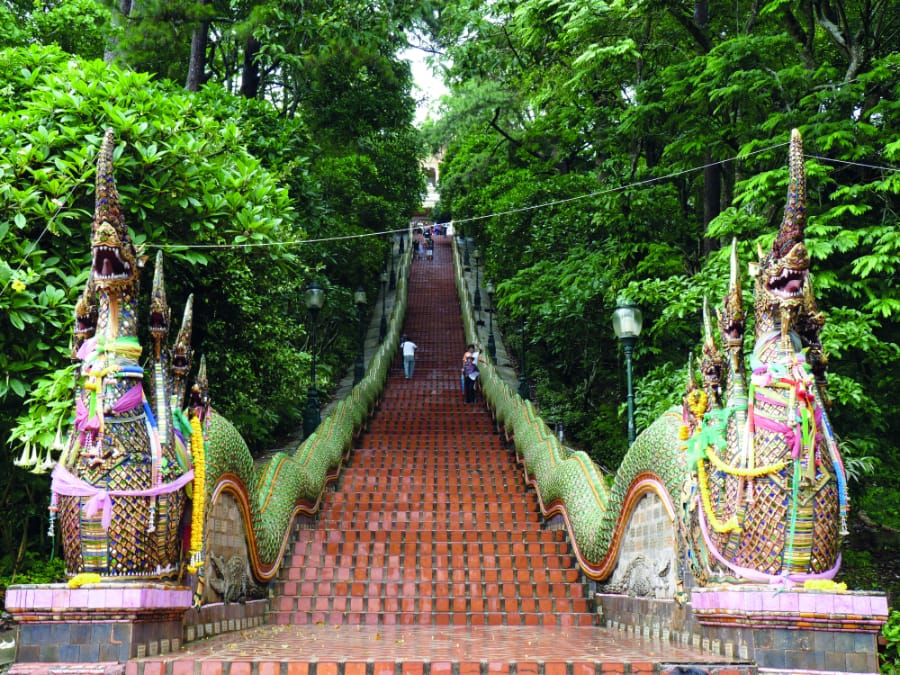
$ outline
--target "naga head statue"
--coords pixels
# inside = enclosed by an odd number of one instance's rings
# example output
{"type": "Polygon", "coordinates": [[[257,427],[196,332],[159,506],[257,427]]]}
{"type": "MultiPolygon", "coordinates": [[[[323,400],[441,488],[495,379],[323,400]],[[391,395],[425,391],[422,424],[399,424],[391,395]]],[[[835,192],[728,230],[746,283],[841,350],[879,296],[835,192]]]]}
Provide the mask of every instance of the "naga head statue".
{"type": "Polygon", "coordinates": [[[101,147],[97,167],[95,208],[91,234],[92,261],[91,274],[92,283],[97,290],[109,292],[120,290],[136,284],[143,261],[135,247],[129,234],[121,207],[113,169],[113,159],[115,139],[112,129],[106,131],[101,147]]]}
{"type": "Polygon", "coordinates": [[[730,254],[730,276],[728,289],[724,297],[721,308],[717,309],[717,322],[725,347],[733,350],[742,346],[745,327],[745,315],[743,303],[742,290],[737,251],[737,243],[735,238],[732,242],[730,254]]]}
{"type": "Polygon", "coordinates": [[[77,352],[83,343],[94,336],[97,328],[99,310],[92,277],[89,276],[84,289],[75,304],[72,350],[72,359],[77,358],[77,352]]]}
{"type": "Polygon", "coordinates": [[[789,155],[789,186],[783,218],[778,233],[770,251],[766,254],[760,248],[758,265],[750,267],[756,283],[756,298],[757,336],[778,329],[785,336],[797,321],[807,296],[806,286],[809,278],[810,260],[804,239],[804,233],[807,216],[806,207],[806,180],[802,141],[799,131],[795,129],[791,132],[789,155]]]}
{"type": "Polygon", "coordinates": [[[188,296],[185,307],[181,326],[172,349],[172,370],[176,378],[186,378],[192,366],[193,358],[193,350],[191,346],[193,315],[193,294],[188,296]]]}
{"type": "Polygon", "coordinates": [[[164,279],[162,250],[157,252],[154,274],[154,280],[151,293],[150,302],[149,331],[157,358],[158,357],[168,335],[171,319],[171,309],[167,301],[164,279]]]}

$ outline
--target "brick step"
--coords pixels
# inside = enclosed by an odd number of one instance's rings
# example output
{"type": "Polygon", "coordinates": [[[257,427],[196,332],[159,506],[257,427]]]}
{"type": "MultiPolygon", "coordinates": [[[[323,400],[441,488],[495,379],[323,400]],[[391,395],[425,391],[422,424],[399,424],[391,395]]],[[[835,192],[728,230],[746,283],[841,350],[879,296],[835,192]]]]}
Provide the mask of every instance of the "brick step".
{"type": "Polygon", "coordinates": [[[527,493],[517,494],[510,484],[504,481],[493,483],[478,484],[473,492],[464,486],[440,484],[434,485],[419,484],[385,486],[397,489],[397,494],[380,494],[361,480],[344,482],[340,485],[347,489],[360,491],[356,494],[347,494],[343,491],[334,493],[333,504],[341,506],[350,503],[365,509],[367,505],[377,509],[386,504],[417,510],[437,508],[450,506],[504,513],[524,511],[532,512],[537,502],[536,494],[527,493]],[[501,504],[491,501],[489,495],[503,493],[519,503],[501,504]]]}
{"type": "Polygon", "coordinates": [[[371,530],[371,522],[382,522],[388,519],[393,523],[406,524],[416,524],[427,529],[442,526],[469,531],[484,530],[526,523],[540,525],[540,517],[525,506],[499,507],[495,504],[493,509],[461,500],[451,499],[444,503],[432,501],[425,503],[409,503],[401,501],[374,503],[363,500],[351,500],[330,506],[322,511],[318,519],[320,526],[332,528],[340,525],[341,529],[354,529],[354,523],[371,530]]]}
{"type": "Polygon", "coordinates": [[[327,595],[351,595],[371,597],[448,597],[464,598],[507,597],[538,599],[549,597],[587,599],[584,586],[580,581],[580,571],[573,569],[485,569],[469,574],[469,570],[458,568],[452,571],[446,568],[413,570],[390,567],[374,566],[370,569],[343,567],[312,567],[292,566],[287,568],[288,574],[275,584],[284,596],[304,596],[323,597],[327,595]]]}
{"type": "Polygon", "coordinates": [[[336,483],[336,491],[327,496],[334,499],[334,503],[339,504],[354,500],[362,502],[380,503],[384,501],[412,502],[442,504],[469,504],[501,510],[505,499],[521,504],[525,502],[537,504],[537,495],[522,488],[522,476],[497,476],[493,482],[478,483],[475,491],[468,483],[430,476],[407,476],[374,486],[370,469],[350,472],[336,483]]]}
{"type": "Polygon", "coordinates": [[[353,518],[358,517],[360,526],[375,519],[393,518],[395,522],[412,522],[437,524],[463,530],[487,529],[504,524],[514,524],[520,520],[539,525],[540,517],[534,511],[536,500],[524,498],[521,504],[504,505],[473,503],[469,500],[448,498],[444,501],[435,499],[406,502],[398,500],[376,503],[348,498],[348,501],[324,508],[318,518],[321,527],[333,527],[332,519],[341,520],[345,529],[353,529],[353,518]]]}
{"type": "Polygon", "coordinates": [[[503,502],[509,491],[520,493],[524,495],[533,493],[523,485],[521,471],[508,468],[495,471],[485,470],[477,473],[463,469],[455,469],[450,474],[450,467],[426,466],[413,467],[393,466],[389,463],[355,462],[345,467],[336,485],[352,488],[363,487],[369,495],[399,490],[403,490],[407,493],[426,492],[441,492],[451,487],[461,494],[473,497],[483,497],[485,489],[495,486],[502,491],[489,495],[503,502]],[[382,473],[373,474],[376,469],[382,473]]]}
{"type": "MultiPolygon", "coordinates": [[[[524,494],[529,492],[522,480],[521,468],[514,464],[511,456],[505,455],[497,460],[485,462],[479,466],[469,462],[470,458],[450,455],[440,460],[444,466],[438,466],[436,459],[432,458],[429,465],[423,461],[419,463],[414,453],[401,448],[396,451],[399,458],[387,458],[383,449],[376,452],[363,449],[354,453],[343,469],[340,479],[345,482],[361,479],[374,487],[379,487],[383,492],[385,486],[394,483],[432,485],[472,485],[474,481],[495,480],[499,478],[505,483],[511,483],[517,487],[517,492],[524,494]],[[375,475],[370,474],[372,468],[384,469],[383,473],[375,475]],[[416,479],[414,483],[408,479],[416,479]]],[[[488,449],[485,454],[497,453],[497,450],[488,449]]]]}
{"type": "Polygon", "coordinates": [[[388,532],[374,532],[370,530],[326,530],[302,528],[295,530],[292,541],[302,540],[311,544],[344,543],[402,544],[423,542],[436,544],[449,543],[454,546],[464,544],[471,548],[477,543],[481,550],[493,552],[498,544],[505,544],[539,542],[560,542],[568,545],[565,532],[561,530],[483,531],[478,532],[477,541],[473,541],[470,532],[459,530],[399,530],[388,532]]]}
{"type": "MultiPolygon", "coordinates": [[[[399,438],[377,441],[378,445],[362,445],[354,450],[345,469],[349,475],[353,475],[353,469],[366,468],[375,465],[392,470],[392,474],[381,476],[382,480],[393,478],[397,475],[418,475],[429,474],[433,480],[457,481],[464,480],[470,476],[475,477],[496,474],[512,476],[520,473],[515,463],[513,454],[495,446],[487,445],[477,447],[449,448],[436,445],[440,450],[419,446],[409,439],[399,438]]],[[[520,485],[522,492],[526,489],[520,485]]]]}
{"type": "Polygon", "coordinates": [[[342,580],[363,578],[377,580],[419,579],[426,582],[456,579],[461,583],[468,579],[474,582],[565,583],[578,581],[577,568],[571,562],[572,556],[558,553],[503,556],[452,554],[421,555],[411,554],[376,554],[370,555],[346,553],[329,554],[319,557],[301,551],[285,557],[283,579],[291,581],[304,578],[326,579],[330,576],[342,580]]]}
{"type": "Polygon", "coordinates": [[[521,479],[521,467],[516,464],[514,455],[504,450],[493,447],[476,448],[465,451],[449,449],[442,456],[423,458],[421,452],[432,452],[399,439],[390,447],[364,447],[353,450],[341,475],[352,477],[361,474],[375,485],[381,486],[398,478],[414,477],[426,480],[430,483],[457,483],[469,484],[473,481],[499,476],[508,481],[518,479],[518,491],[524,493],[528,491],[521,479]],[[374,476],[366,474],[373,468],[384,470],[381,474],[374,476]],[[484,461],[478,462],[479,456],[484,461]]]}
{"type": "Polygon", "coordinates": [[[438,568],[446,564],[447,557],[451,555],[455,566],[462,567],[454,561],[467,561],[467,565],[483,564],[488,568],[512,568],[524,566],[524,557],[537,558],[544,564],[532,565],[534,570],[576,569],[573,563],[553,564],[560,559],[570,561],[572,557],[568,544],[551,542],[539,544],[531,544],[526,548],[516,545],[506,545],[486,547],[473,546],[462,549],[442,549],[443,544],[399,544],[385,545],[354,543],[323,543],[298,540],[289,545],[290,557],[284,562],[294,566],[305,564],[314,566],[321,565],[335,565],[334,559],[353,567],[353,561],[376,560],[380,558],[404,556],[404,560],[423,567],[438,568]],[[416,559],[405,560],[408,555],[416,559]]]}
{"type": "MultiPolygon", "coordinates": [[[[484,426],[489,424],[491,417],[487,410],[480,412],[481,420],[463,420],[448,424],[441,429],[441,434],[451,433],[454,437],[452,443],[456,446],[466,447],[482,441],[486,438],[492,439],[496,437],[489,428],[485,430],[484,426]]],[[[397,424],[381,427],[369,427],[370,438],[412,435],[416,436],[434,438],[435,434],[434,424],[427,420],[411,418],[405,421],[399,420],[397,424]]],[[[396,411],[386,411],[382,409],[378,413],[396,416],[396,411]]]]}
{"type": "Polygon", "coordinates": [[[361,504],[452,504],[460,505],[467,504],[500,510],[503,505],[497,502],[500,494],[511,500],[533,503],[537,503],[537,496],[523,490],[521,485],[522,477],[512,476],[505,480],[500,476],[496,481],[471,484],[460,484],[459,481],[429,480],[428,476],[420,477],[410,477],[400,481],[393,481],[387,486],[374,486],[369,484],[368,477],[364,475],[349,475],[339,482],[340,491],[334,493],[332,504],[343,504],[350,502],[361,504]],[[514,484],[517,477],[520,485],[514,484]],[[353,491],[348,495],[347,490],[353,491]]]}
{"type": "Polygon", "coordinates": [[[467,544],[461,544],[445,542],[418,542],[414,541],[389,543],[385,542],[324,542],[308,541],[298,537],[291,542],[289,549],[294,555],[307,555],[313,563],[318,556],[383,556],[414,555],[422,559],[451,556],[461,556],[472,559],[478,556],[511,559],[526,555],[535,556],[568,556],[570,552],[569,543],[552,541],[527,543],[515,542],[489,542],[484,545],[474,542],[467,544]]]}
{"type": "MultiPolygon", "coordinates": [[[[688,660],[645,655],[640,652],[597,659],[572,659],[561,652],[550,658],[528,656],[511,647],[505,647],[497,657],[496,643],[483,645],[486,649],[461,658],[456,654],[451,658],[432,655],[422,646],[422,654],[404,658],[389,656],[374,659],[359,648],[353,657],[348,658],[337,649],[326,658],[295,656],[305,648],[303,642],[291,642],[282,646],[284,652],[290,649],[293,656],[274,656],[267,654],[251,659],[238,655],[204,654],[202,661],[195,655],[160,656],[130,661],[122,671],[126,675],[159,675],[163,673],[189,675],[202,665],[203,675],[256,675],[324,673],[331,675],[445,675],[450,672],[466,675],[480,675],[489,655],[490,665],[502,666],[502,673],[527,673],[531,675],[565,675],[570,672],[582,675],[604,675],[610,673],[631,673],[635,675],[672,675],[692,669],[710,675],[762,675],[755,664],[712,661],[703,654],[688,660]]],[[[34,664],[41,669],[10,671],[10,675],[48,675],[54,666],[68,666],[72,664],[34,664]]],[[[322,621],[311,627],[305,626],[297,630],[318,630],[336,633],[332,625],[322,621]]],[[[356,630],[378,631],[379,638],[367,638],[379,642],[388,640],[379,636],[384,629],[361,624],[356,630]]],[[[447,626],[442,633],[452,630],[479,630],[475,627],[447,626]]],[[[409,631],[413,626],[400,624],[391,630],[409,631]]],[[[331,635],[330,642],[337,642],[344,638],[340,635],[331,635]]],[[[547,631],[542,627],[534,627],[536,631],[547,631]]],[[[419,627],[432,632],[432,627],[419,627]]],[[[234,645],[239,647],[249,643],[245,642],[234,645]]]]}
{"type": "MultiPolygon", "coordinates": [[[[334,579],[322,580],[300,578],[279,582],[278,587],[284,590],[276,605],[282,609],[292,609],[298,606],[292,603],[297,598],[314,598],[324,603],[330,598],[341,597],[355,597],[376,605],[376,600],[386,598],[427,599],[452,598],[459,603],[479,601],[477,605],[481,606],[481,599],[501,598],[525,601],[527,606],[552,607],[551,601],[578,601],[577,605],[586,607],[590,599],[585,596],[583,584],[560,581],[552,584],[548,582],[531,583],[514,581],[503,582],[493,581],[445,582],[334,579]]],[[[396,574],[400,570],[390,570],[396,574]]],[[[566,603],[557,603],[561,607],[566,603]]]]}
{"type": "Polygon", "coordinates": [[[595,623],[591,614],[550,613],[539,612],[529,613],[502,610],[490,613],[448,611],[444,612],[423,611],[420,607],[406,611],[384,612],[372,611],[320,610],[305,612],[273,612],[270,617],[271,623],[281,625],[320,625],[337,626],[341,625],[378,626],[402,625],[419,626],[590,626],[595,623]]]}
{"type": "MultiPolygon", "coordinates": [[[[434,480],[465,480],[468,475],[487,475],[496,474],[509,476],[520,475],[520,470],[515,464],[513,454],[495,446],[488,445],[476,447],[468,446],[464,448],[441,446],[438,441],[431,441],[434,445],[425,446],[407,437],[398,437],[392,439],[380,440],[374,444],[357,447],[351,455],[347,469],[377,467],[390,470],[390,474],[380,475],[381,481],[393,478],[395,474],[406,475],[421,475],[429,470],[434,480]],[[429,457],[422,457],[423,453],[435,453],[429,457]]],[[[520,490],[525,491],[525,487],[520,485],[520,490]]]]}
{"type": "MultiPolygon", "coordinates": [[[[457,513],[452,516],[434,517],[430,512],[419,515],[413,514],[407,519],[403,513],[387,513],[375,513],[365,521],[363,527],[370,530],[381,528],[388,530],[405,529],[412,527],[418,527],[430,529],[437,527],[451,528],[471,532],[478,531],[486,525],[491,525],[491,521],[483,523],[465,519],[463,514],[457,513]]],[[[526,520],[526,515],[521,515],[507,520],[498,520],[492,525],[498,528],[513,528],[526,524],[530,524],[535,527],[539,527],[539,520],[537,516],[532,515],[530,520],[526,520]]],[[[335,529],[360,529],[362,523],[355,519],[336,519],[324,518],[319,521],[322,526],[335,529]]]]}

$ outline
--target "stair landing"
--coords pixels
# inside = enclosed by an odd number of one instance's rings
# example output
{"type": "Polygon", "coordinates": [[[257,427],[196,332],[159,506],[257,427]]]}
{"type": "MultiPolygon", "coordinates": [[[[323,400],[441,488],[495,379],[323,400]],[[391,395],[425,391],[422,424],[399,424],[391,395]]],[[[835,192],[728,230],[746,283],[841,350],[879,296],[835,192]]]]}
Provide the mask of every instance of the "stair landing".
{"type": "Polygon", "coordinates": [[[368,626],[328,625],[297,626],[279,625],[256,628],[188,645],[178,654],[128,661],[125,675],[548,675],[678,675],[693,667],[699,675],[757,675],[756,666],[748,662],[735,662],[655,639],[628,638],[616,631],[594,627],[498,627],[368,626]]]}

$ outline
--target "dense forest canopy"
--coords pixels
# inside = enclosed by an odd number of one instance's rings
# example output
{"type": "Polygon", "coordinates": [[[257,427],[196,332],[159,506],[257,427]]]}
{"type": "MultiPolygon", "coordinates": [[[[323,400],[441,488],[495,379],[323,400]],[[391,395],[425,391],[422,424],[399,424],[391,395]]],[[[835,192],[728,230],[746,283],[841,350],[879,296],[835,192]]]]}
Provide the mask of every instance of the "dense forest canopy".
{"type": "Polygon", "coordinates": [[[898,369],[898,247],[900,35],[900,4],[835,0],[585,2],[560,0],[445,3],[435,18],[434,39],[451,88],[440,117],[422,130],[433,147],[447,147],[441,175],[438,219],[450,220],[479,246],[486,261],[484,275],[496,282],[499,319],[514,354],[524,354],[544,418],[563,423],[570,442],[584,448],[602,465],[614,470],[626,449],[622,352],[612,333],[610,314],[623,297],[642,307],[646,325],[634,351],[638,431],[679,398],[687,382],[688,355],[700,350],[702,298],[719,303],[728,279],[727,251],[733,238],[738,241],[747,308],[753,303],[745,265],[757,259],[757,246],[770,247],[784,206],[787,182],[786,143],[794,126],[804,137],[810,198],[807,242],[812,257],[815,293],[828,318],[823,337],[831,361],[829,395],[835,403],[831,413],[851,473],[856,511],[892,528],[900,527],[897,385],[898,369]]]}
{"type": "MultiPolygon", "coordinates": [[[[727,282],[727,249],[736,238],[744,265],[772,242],[785,200],[787,139],[794,126],[804,134],[810,201],[807,234],[818,302],[828,315],[823,339],[830,358],[831,415],[852,475],[854,507],[888,528],[900,528],[897,378],[900,244],[897,225],[900,141],[900,6],[896,0],[719,0],[615,2],[584,0],[325,1],[1,0],[0,5],[0,136],[5,150],[0,161],[0,277],[4,327],[0,335],[0,433],[11,440],[2,461],[9,466],[26,442],[46,448],[66,418],[71,374],[67,352],[72,305],[85,280],[95,141],[108,125],[120,136],[118,176],[129,221],[139,242],[165,249],[170,298],[177,312],[188,292],[195,291],[204,325],[194,341],[210,361],[216,406],[236,422],[257,450],[297,425],[311,354],[298,293],[313,275],[329,289],[323,321],[323,387],[353,358],[353,288],[362,283],[373,299],[385,252],[383,237],[265,248],[190,248],[196,244],[265,244],[385,231],[401,227],[419,206],[424,185],[417,158],[428,151],[444,151],[436,216],[478,243],[485,276],[497,284],[498,322],[516,359],[524,352],[538,403],[547,421],[563,423],[568,440],[614,471],[626,448],[622,354],[612,334],[610,314],[622,297],[641,305],[646,325],[635,349],[638,430],[682,396],[689,354],[700,348],[702,298],[718,303],[727,282]],[[449,90],[438,115],[416,131],[409,65],[396,56],[411,42],[430,53],[449,90]]],[[[25,518],[42,518],[44,493],[37,487],[24,498],[18,491],[2,505],[25,518]]],[[[12,550],[17,530],[0,528],[2,550],[12,550]]]]}

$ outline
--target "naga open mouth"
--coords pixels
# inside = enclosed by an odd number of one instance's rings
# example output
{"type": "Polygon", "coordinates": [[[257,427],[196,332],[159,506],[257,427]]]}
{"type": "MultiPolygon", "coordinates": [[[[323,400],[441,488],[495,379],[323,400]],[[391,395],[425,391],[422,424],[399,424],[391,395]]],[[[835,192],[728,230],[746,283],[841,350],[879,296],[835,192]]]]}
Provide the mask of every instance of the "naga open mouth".
{"type": "Polygon", "coordinates": [[[93,261],[92,266],[94,278],[100,281],[124,281],[132,278],[132,268],[131,263],[123,258],[120,248],[103,245],[98,245],[93,248],[93,261]]]}
{"type": "Polygon", "coordinates": [[[173,356],[172,367],[173,371],[176,375],[183,376],[188,373],[190,366],[189,361],[186,355],[177,353],[173,356]]]}
{"type": "Polygon", "coordinates": [[[766,282],[766,288],[773,295],[782,299],[802,298],[805,282],[808,274],[808,270],[798,270],[784,267],[780,274],[774,277],[769,277],[766,282]]]}
{"type": "Polygon", "coordinates": [[[73,329],[76,336],[84,336],[92,334],[96,330],[97,316],[93,315],[94,316],[76,316],[75,324],[73,329]]]}

